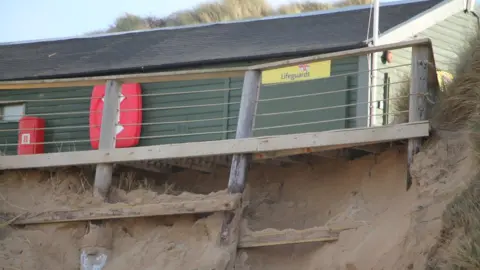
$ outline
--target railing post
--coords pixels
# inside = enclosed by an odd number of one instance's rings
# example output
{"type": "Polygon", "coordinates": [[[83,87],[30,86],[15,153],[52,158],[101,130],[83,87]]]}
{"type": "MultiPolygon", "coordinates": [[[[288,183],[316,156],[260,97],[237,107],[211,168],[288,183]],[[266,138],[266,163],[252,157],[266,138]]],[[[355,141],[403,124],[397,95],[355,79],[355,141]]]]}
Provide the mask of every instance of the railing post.
{"type": "MultiPolygon", "coordinates": [[[[105,267],[110,253],[112,242],[112,232],[111,228],[107,228],[106,224],[101,221],[89,222],[89,232],[83,237],[80,259],[80,270],[102,269],[105,267]]],[[[102,114],[102,119],[100,131],[99,146],[99,150],[111,149],[115,148],[116,127],[119,111],[119,100],[121,88],[121,84],[116,81],[109,80],[106,84],[105,94],[103,100],[104,104],[102,114]]],[[[107,199],[112,180],[113,164],[97,164],[94,183],[93,196],[104,201],[107,199]]]]}
{"type": "MultiPolygon", "coordinates": [[[[244,79],[240,105],[239,115],[236,133],[236,139],[247,138],[253,136],[253,128],[255,115],[259,93],[261,78],[261,71],[255,70],[251,70],[246,72],[244,79]]],[[[242,193],[245,187],[246,177],[249,155],[241,154],[243,155],[233,155],[229,178],[228,187],[229,193],[242,193]]]]}
{"type": "MultiPolygon", "coordinates": [[[[412,60],[409,103],[409,122],[415,122],[422,121],[427,119],[427,106],[425,96],[428,90],[428,72],[429,48],[428,46],[414,46],[412,49],[412,60]]],[[[422,138],[416,138],[408,140],[408,157],[407,180],[407,190],[412,186],[412,177],[410,172],[410,168],[413,161],[413,157],[419,152],[422,142],[422,138]]]]}
{"type": "MultiPolygon", "coordinates": [[[[116,135],[115,131],[118,117],[118,113],[119,97],[121,88],[121,84],[116,81],[109,80],[106,84],[102,117],[99,146],[99,150],[115,149],[115,139],[116,135]]],[[[98,164],[96,167],[96,171],[94,185],[94,196],[97,197],[101,196],[102,198],[106,199],[111,184],[112,178],[113,164],[98,164]]]]}

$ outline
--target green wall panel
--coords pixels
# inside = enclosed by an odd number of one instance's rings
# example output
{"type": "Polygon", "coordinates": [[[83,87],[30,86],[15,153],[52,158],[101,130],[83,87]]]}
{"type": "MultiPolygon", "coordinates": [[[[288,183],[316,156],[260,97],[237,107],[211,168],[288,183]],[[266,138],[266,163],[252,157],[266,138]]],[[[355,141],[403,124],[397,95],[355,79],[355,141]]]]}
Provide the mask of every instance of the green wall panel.
{"type": "Polygon", "coordinates": [[[226,91],[231,88],[229,79],[219,79],[217,80],[187,81],[160,83],[142,84],[142,90],[144,95],[142,103],[144,108],[143,117],[143,121],[145,124],[142,129],[142,136],[141,145],[148,145],[178,143],[212,140],[220,140],[229,136],[225,129],[231,121],[228,121],[230,106],[232,106],[227,103],[240,102],[234,98],[241,95],[241,88],[226,91]]]}
{"type": "MultiPolygon", "coordinates": [[[[235,135],[240,105],[243,78],[219,79],[153,83],[142,84],[143,121],[140,146],[226,139],[234,139],[235,135]]],[[[47,152],[90,150],[89,135],[89,110],[92,87],[79,87],[77,88],[61,88],[0,91],[0,99],[2,103],[26,101],[26,115],[45,117],[47,128],[45,138],[47,152]]],[[[338,74],[355,72],[359,66],[356,57],[334,61],[332,65],[332,78],[276,86],[268,90],[262,89],[261,98],[277,97],[345,89],[356,86],[356,76],[342,76],[338,74]]],[[[299,99],[274,102],[258,107],[259,113],[314,108],[339,105],[355,102],[356,95],[352,91],[299,99]]],[[[308,121],[319,121],[346,117],[355,111],[354,107],[343,107],[335,109],[257,119],[257,127],[292,124],[308,121]]],[[[337,121],[330,123],[254,132],[256,136],[272,134],[282,134],[345,128],[349,122],[337,121]]],[[[17,134],[18,122],[0,122],[0,129],[9,131],[0,133],[0,151],[5,151],[9,154],[15,154],[17,146],[5,146],[5,144],[17,144],[17,134]]]]}
{"type": "MultiPolygon", "coordinates": [[[[360,90],[358,87],[358,76],[357,72],[359,67],[358,66],[358,57],[350,57],[346,58],[338,59],[332,62],[332,75],[345,78],[347,82],[346,88],[351,90],[346,92],[347,104],[356,104],[358,101],[358,94],[360,90]]],[[[356,106],[349,106],[345,108],[346,110],[346,118],[353,118],[357,116],[356,110],[356,106]]],[[[356,127],[356,119],[348,119],[345,123],[345,127],[348,128],[356,127]]]]}
{"type": "MultiPolygon", "coordinates": [[[[89,113],[89,100],[91,93],[91,88],[86,87],[84,88],[57,88],[45,89],[11,90],[13,91],[4,90],[0,91],[0,102],[6,104],[13,102],[26,101],[26,106],[25,111],[26,115],[43,117],[46,121],[45,140],[45,152],[53,152],[83,150],[91,149],[89,142],[79,142],[89,140],[89,132],[88,127],[80,127],[89,125],[88,115],[89,113]],[[52,99],[56,99],[53,101],[48,101],[52,99]]],[[[16,154],[17,145],[4,146],[7,144],[16,144],[18,139],[18,122],[14,121],[10,122],[0,121],[0,130],[15,129],[12,131],[4,132],[0,132],[0,151],[5,151],[9,154],[16,154]]]]}
{"type": "Polygon", "coordinates": [[[345,76],[332,78],[276,85],[272,86],[263,86],[260,95],[260,100],[267,100],[269,101],[259,102],[257,109],[257,116],[255,120],[255,136],[263,136],[321,131],[345,128],[346,124],[345,120],[347,113],[346,107],[335,108],[320,110],[314,109],[328,107],[345,105],[347,101],[347,96],[346,91],[329,94],[320,94],[323,93],[338,90],[342,90],[347,88],[347,78],[345,76]],[[268,100],[268,99],[292,96],[310,95],[305,97],[299,97],[290,99],[268,100]],[[314,124],[302,125],[304,123],[334,120],[338,119],[337,121],[318,123],[314,124]],[[313,109],[313,111],[289,113],[284,112],[303,110],[308,110],[313,109]],[[283,113],[276,115],[263,115],[261,114],[283,113]],[[292,125],[288,127],[278,127],[284,125],[292,125]],[[264,129],[269,127],[277,127],[272,129],[264,129]]]}
{"type": "Polygon", "coordinates": [[[356,117],[356,106],[352,104],[357,103],[358,82],[356,73],[358,69],[358,57],[349,57],[332,61],[331,70],[331,77],[329,78],[293,83],[262,86],[260,95],[260,99],[267,99],[307,94],[312,96],[289,99],[279,100],[264,102],[260,102],[257,109],[259,114],[313,109],[337,106],[337,108],[310,111],[287,114],[257,116],[255,122],[255,128],[259,128],[254,133],[255,136],[262,136],[320,131],[348,128],[355,126],[355,120],[345,120],[345,118],[356,117]],[[263,128],[282,125],[290,125],[292,126],[270,129],[263,128]],[[302,125],[302,123],[324,121],[321,123],[302,125]],[[320,94],[327,92],[335,91],[338,90],[343,90],[338,92],[326,94],[320,94]]]}

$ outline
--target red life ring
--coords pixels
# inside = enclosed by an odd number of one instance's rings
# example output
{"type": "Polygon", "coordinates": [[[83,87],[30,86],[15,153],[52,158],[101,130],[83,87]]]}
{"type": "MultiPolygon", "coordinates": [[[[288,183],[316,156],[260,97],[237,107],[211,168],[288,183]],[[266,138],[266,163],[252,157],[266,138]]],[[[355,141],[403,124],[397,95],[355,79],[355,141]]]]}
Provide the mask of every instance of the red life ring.
{"type": "MultiPolygon", "coordinates": [[[[133,83],[131,84],[123,84],[121,88],[120,107],[119,105],[120,110],[118,122],[119,123],[116,127],[116,148],[125,148],[138,145],[141,132],[142,114],[142,108],[141,85],[137,83],[133,83]]],[[[98,149],[100,136],[100,126],[102,121],[103,109],[103,98],[105,95],[105,85],[98,85],[93,88],[90,106],[90,114],[89,118],[90,126],[90,141],[93,149],[98,149]]]]}

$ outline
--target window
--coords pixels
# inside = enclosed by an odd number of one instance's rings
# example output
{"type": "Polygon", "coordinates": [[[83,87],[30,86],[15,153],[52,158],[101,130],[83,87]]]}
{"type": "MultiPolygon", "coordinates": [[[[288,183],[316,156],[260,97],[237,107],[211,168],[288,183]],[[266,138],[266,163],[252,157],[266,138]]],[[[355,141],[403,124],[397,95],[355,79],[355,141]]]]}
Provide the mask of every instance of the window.
{"type": "Polygon", "coordinates": [[[19,121],[22,116],[23,118],[23,116],[25,112],[25,104],[5,104],[1,105],[0,103],[0,120],[3,121],[19,121]]]}

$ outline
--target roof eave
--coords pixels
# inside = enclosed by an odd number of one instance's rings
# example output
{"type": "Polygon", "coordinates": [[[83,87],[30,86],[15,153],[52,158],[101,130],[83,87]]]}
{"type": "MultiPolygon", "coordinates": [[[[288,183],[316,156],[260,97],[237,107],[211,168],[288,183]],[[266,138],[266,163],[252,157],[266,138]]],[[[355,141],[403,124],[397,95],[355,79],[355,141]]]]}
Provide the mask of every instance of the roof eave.
{"type": "Polygon", "coordinates": [[[126,74],[145,73],[167,71],[204,68],[205,66],[209,66],[252,61],[262,61],[274,58],[279,58],[300,57],[315,54],[329,53],[366,47],[366,43],[362,41],[357,43],[340,45],[335,47],[315,49],[299,51],[294,51],[259,55],[255,55],[244,57],[229,58],[201,61],[196,61],[163,65],[142,66],[127,68],[117,69],[99,70],[90,72],[72,73],[67,73],[59,75],[51,75],[7,78],[9,79],[0,79],[0,81],[9,82],[7,81],[28,80],[61,79],[70,78],[115,75],[126,74]]]}
{"type": "MultiPolygon", "coordinates": [[[[421,13],[402,23],[380,34],[377,45],[381,45],[403,41],[413,38],[418,34],[438,23],[459,12],[465,10],[466,6],[465,0],[445,0],[421,13]]],[[[365,44],[371,44],[372,38],[365,39],[365,44]]]]}

